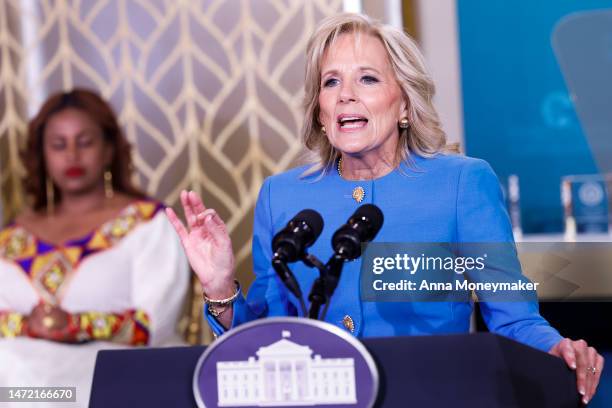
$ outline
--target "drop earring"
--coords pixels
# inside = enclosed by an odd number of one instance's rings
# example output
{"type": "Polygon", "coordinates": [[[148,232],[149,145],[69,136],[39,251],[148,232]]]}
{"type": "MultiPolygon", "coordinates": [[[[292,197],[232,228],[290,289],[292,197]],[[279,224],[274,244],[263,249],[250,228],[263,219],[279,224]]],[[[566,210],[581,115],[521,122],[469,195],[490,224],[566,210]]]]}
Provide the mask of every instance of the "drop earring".
{"type": "Polygon", "coordinates": [[[52,180],[49,176],[46,176],[45,184],[46,202],[47,216],[52,216],[55,212],[55,199],[54,186],[52,180]]]}
{"type": "Polygon", "coordinates": [[[113,198],[114,194],[112,179],[113,179],[112,173],[109,169],[104,172],[104,188],[105,196],[108,200],[109,199],[113,198]]]}
{"type": "Polygon", "coordinates": [[[321,127],[321,132],[324,134],[326,134],[326,127],[324,126],[321,127]]]}

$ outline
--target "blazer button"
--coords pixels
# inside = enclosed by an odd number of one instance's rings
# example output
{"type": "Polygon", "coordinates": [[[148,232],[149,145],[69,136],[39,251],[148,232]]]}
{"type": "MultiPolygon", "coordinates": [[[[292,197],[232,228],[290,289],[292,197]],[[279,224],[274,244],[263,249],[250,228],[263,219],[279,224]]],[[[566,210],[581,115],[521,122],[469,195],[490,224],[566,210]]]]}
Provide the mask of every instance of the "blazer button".
{"type": "Polygon", "coordinates": [[[354,322],[350,315],[345,315],[342,322],[345,328],[352,333],[353,333],[355,329],[354,322]]]}

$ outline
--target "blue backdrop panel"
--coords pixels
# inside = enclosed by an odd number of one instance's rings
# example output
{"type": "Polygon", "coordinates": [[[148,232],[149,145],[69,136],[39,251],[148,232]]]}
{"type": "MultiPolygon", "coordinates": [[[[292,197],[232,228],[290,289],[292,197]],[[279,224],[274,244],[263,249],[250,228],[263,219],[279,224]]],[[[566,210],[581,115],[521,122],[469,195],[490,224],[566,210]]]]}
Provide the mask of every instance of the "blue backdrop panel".
{"type": "Polygon", "coordinates": [[[564,17],[576,11],[612,8],[612,0],[513,0],[457,0],[458,4],[466,150],[467,154],[488,160],[504,183],[509,174],[516,174],[520,177],[523,227],[526,232],[549,232],[562,230],[562,211],[560,199],[560,178],[569,174],[594,174],[598,170],[576,113],[551,45],[551,36],[556,24],[564,17]]]}

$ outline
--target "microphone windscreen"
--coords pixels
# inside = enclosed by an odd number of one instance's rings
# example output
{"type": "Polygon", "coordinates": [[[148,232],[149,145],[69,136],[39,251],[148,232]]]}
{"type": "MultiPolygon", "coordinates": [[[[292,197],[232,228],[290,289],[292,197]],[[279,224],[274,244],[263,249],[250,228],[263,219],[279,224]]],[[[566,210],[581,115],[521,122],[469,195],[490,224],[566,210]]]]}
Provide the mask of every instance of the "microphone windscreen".
{"type": "Polygon", "coordinates": [[[378,206],[371,204],[364,204],[357,209],[351,218],[361,219],[362,218],[366,218],[369,222],[369,231],[371,231],[371,237],[362,237],[368,239],[373,239],[381,228],[384,221],[384,217],[382,212],[378,206]]]}
{"type": "Polygon", "coordinates": [[[291,221],[304,222],[311,228],[314,235],[315,241],[321,233],[324,225],[323,217],[316,211],[311,209],[306,209],[299,212],[291,221]]]}

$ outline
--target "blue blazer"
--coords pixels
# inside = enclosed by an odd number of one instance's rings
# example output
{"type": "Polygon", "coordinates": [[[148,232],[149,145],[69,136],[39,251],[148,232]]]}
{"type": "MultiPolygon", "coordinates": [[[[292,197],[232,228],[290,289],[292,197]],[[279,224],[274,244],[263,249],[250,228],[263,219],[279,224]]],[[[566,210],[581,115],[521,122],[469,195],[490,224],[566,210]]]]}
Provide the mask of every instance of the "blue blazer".
{"type": "MultiPolygon", "coordinates": [[[[298,315],[299,303],[282,284],[271,266],[271,240],[298,211],[308,208],[318,211],[323,217],[325,225],[320,237],[309,251],[324,262],[332,255],[331,236],[361,204],[374,203],[384,212],[385,221],[374,242],[514,242],[498,179],[488,164],[482,160],[455,155],[438,154],[433,159],[412,155],[410,164],[402,164],[401,168],[377,179],[364,181],[348,181],[340,177],[335,169],[331,169],[323,176],[319,173],[301,178],[307,167],[299,167],[266,179],[260,191],[255,210],[252,250],[255,278],[246,298],[240,296],[235,303],[232,327],[251,320],[268,316],[298,315]],[[365,199],[359,204],[352,197],[353,189],[359,185],[365,190],[365,199]]],[[[404,335],[423,335],[468,332],[473,304],[469,302],[365,302],[360,300],[359,274],[361,260],[346,263],[325,320],[344,329],[348,315],[352,321],[352,334],[362,337],[374,337],[404,335]]],[[[545,351],[561,340],[560,334],[539,315],[537,302],[481,302],[481,308],[484,320],[492,331],[545,351]]],[[[306,297],[318,272],[297,263],[290,265],[306,297]]],[[[208,321],[216,334],[224,333],[224,328],[205,310],[208,321]]]]}

